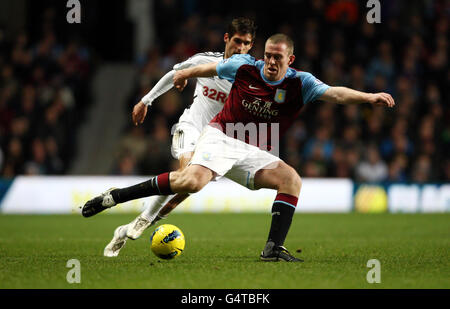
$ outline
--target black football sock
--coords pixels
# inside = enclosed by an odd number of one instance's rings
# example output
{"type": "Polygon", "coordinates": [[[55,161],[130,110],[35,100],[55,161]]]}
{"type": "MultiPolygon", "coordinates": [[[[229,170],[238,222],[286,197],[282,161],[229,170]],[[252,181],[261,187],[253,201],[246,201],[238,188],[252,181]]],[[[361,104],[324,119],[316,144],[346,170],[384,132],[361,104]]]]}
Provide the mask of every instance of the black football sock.
{"type": "Polygon", "coordinates": [[[276,197],[272,207],[272,220],[269,234],[268,241],[273,241],[275,244],[275,246],[281,246],[283,245],[289,230],[296,207],[298,201],[297,197],[291,195],[280,193],[276,197]]]}
{"type": "Polygon", "coordinates": [[[170,187],[169,178],[169,173],[165,173],[154,177],[147,181],[128,187],[120,189],[116,189],[111,191],[111,195],[116,203],[123,203],[132,200],[150,196],[155,195],[169,195],[173,193],[170,187]]]}

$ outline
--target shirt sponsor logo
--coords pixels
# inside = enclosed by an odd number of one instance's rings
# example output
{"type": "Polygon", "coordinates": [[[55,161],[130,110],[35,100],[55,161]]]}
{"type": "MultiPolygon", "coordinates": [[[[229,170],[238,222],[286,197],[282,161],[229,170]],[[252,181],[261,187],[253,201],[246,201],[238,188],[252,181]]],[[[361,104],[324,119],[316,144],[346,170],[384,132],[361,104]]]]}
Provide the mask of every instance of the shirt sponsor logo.
{"type": "Polygon", "coordinates": [[[255,100],[251,102],[246,100],[242,100],[242,105],[245,109],[246,111],[255,116],[260,117],[266,119],[270,119],[274,116],[278,116],[279,111],[276,109],[272,109],[272,106],[273,102],[268,101],[264,101],[257,99],[255,99],[255,100]]]}

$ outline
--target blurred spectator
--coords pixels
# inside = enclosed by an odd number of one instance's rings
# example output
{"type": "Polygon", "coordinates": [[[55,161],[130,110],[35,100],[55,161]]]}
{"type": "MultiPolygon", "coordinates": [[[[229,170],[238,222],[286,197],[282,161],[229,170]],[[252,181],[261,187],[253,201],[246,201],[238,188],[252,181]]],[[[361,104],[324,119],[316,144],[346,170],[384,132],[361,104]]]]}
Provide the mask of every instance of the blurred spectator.
{"type": "Polygon", "coordinates": [[[169,170],[172,166],[172,161],[174,160],[171,154],[171,132],[169,131],[169,127],[165,119],[160,115],[155,122],[153,131],[151,133],[152,137],[149,141],[147,151],[143,159],[140,163],[140,169],[143,174],[150,175],[158,173],[162,169],[169,170]]]}
{"type": "Polygon", "coordinates": [[[141,126],[133,126],[122,138],[118,146],[118,154],[129,153],[136,160],[138,161],[144,158],[148,147],[149,142],[145,134],[144,128],[141,126]]]}
{"type": "Polygon", "coordinates": [[[327,19],[331,22],[340,22],[348,24],[355,24],[358,19],[358,6],[355,0],[339,0],[329,3],[331,4],[327,7],[326,14],[327,19]]]}
{"type": "Polygon", "coordinates": [[[356,169],[356,180],[363,182],[381,182],[387,179],[388,175],[388,169],[386,164],[381,158],[379,154],[378,150],[375,145],[369,145],[366,151],[365,158],[362,162],[359,163],[356,169]]]}
{"type": "Polygon", "coordinates": [[[112,170],[112,174],[117,175],[126,176],[135,175],[137,174],[136,161],[136,160],[133,154],[129,152],[125,151],[121,153],[118,159],[118,163],[116,167],[112,170]]]}
{"type": "Polygon", "coordinates": [[[347,178],[351,178],[353,175],[351,163],[347,156],[346,157],[346,152],[341,146],[337,146],[334,150],[332,160],[329,166],[328,175],[326,176],[330,177],[347,178]]]}
{"type": "Polygon", "coordinates": [[[368,85],[375,85],[372,87],[378,90],[382,89],[386,90],[388,86],[392,83],[395,73],[395,68],[394,59],[392,53],[392,46],[390,42],[385,40],[378,44],[378,55],[372,59],[372,60],[369,64],[367,71],[367,77],[366,75],[368,85]]]}
{"type": "Polygon", "coordinates": [[[314,135],[306,144],[304,148],[304,155],[307,159],[311,158],[315,159],[328,160],[331,158],[333,151],[334,144],[331,138],[330,133],[330,129],[325,125],[318,128],[314,135]]]}
{"type": "Polygon", "coordinates": [[[391,161],[389,165],[389,171],[388,180],[391,182],[404,182],[408,180],[407,170],[408,166],[408,161],[407,157],[403,154],[397,154],[391,161]]]}
{"type": "Polygon", "coordinates": [[[416,160],[412,168],[412,181],[422,183],[431,181],[434,178],[432,172],[432,167],[430,157],[426,155],[420,155],[416,160]]]}

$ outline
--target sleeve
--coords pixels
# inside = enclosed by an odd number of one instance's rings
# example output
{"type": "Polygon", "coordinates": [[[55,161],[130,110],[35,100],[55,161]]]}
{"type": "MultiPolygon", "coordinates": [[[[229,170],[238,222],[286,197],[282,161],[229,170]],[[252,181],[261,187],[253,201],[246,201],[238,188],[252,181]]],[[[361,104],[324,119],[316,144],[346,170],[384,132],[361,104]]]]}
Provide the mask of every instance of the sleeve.
{"type": "Polygon", "coordinates": [[[298,72],[298,76],[299,76],[302,82],[302,89],[303,103],[306,104],[314,101],[321,97],[323,94],[330,86],[324,83],[318,79],[310,73],[306,72],[298,72]]]}
{"type": "Polygon", "coordinates": [[[219,78],[228,80],[233,83],[236,75],[237,70],[244,64],[254,64],[256,59],[247,54],[236,54],[229,58],[223,60],[218,63],[216,68],[219,78]]]}
{"type": "Polygon", "coordinates": [[[173,70],[164,75],[158,82],[141,100],[145,105],[151,105],[154,100],[169,90],[173,87],[173,78],[175,71],[173,70]]]}
{"type": "Polygon", "coordinates": [[[217,63],[221,58],[222,60],[222,53],[199,53],[182,62],[175,65],[174,65],[173,69],[176,70],[180,70],[192,67],[198,65],[204,64],[216,61],[217,63]],[[217,58],[217,60],[214,59],[217,58]]]}

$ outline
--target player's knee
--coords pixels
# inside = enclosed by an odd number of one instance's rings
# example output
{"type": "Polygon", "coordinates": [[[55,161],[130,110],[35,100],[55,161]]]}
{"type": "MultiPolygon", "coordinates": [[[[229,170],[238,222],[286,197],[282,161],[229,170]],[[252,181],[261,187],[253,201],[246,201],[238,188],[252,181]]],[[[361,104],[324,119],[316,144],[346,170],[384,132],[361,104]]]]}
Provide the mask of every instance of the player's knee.
{"type": "Polygon", "coordinates": [[[201,190],[204,186],[200,180],[196,179],[193,178],[189,180],[186,185],[186,189],[188,193],[195,193],[201,190]]]}
{"type": "Polygon", "coordinates": [[[188,193],[195,193],[201,190],[209,181],[208,176],[203,174],[205,173],[196,172],[192,172],[194,173],[189,173],[189,174],[186,180],[186,185],[185,187],[188,193]]]}
{"type": "Polygon", "coordinates": [[[302,180],[300,176],[294,171],[294,175],[292,177],[292,181],[291,179],[293,186],[299,190],[301,189],[302,184],[302,180]]]}
{"type": "Polygon", "coordinates": [[[282,185],[283,189],[287,189],[300,192],[302,184],[302,180],[300,176],[298,174],[293,168],[289,168],[285,174],[282,178],[281,187],[282,185]]]}

